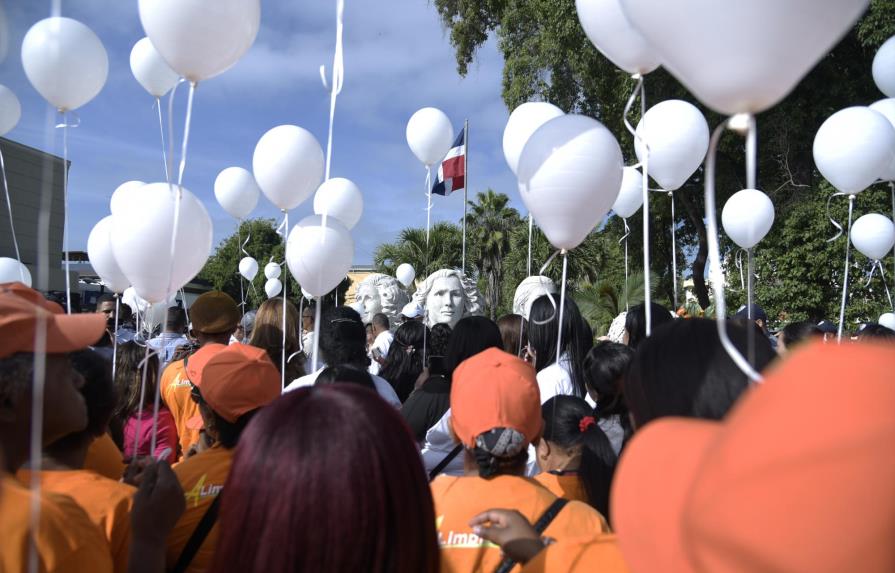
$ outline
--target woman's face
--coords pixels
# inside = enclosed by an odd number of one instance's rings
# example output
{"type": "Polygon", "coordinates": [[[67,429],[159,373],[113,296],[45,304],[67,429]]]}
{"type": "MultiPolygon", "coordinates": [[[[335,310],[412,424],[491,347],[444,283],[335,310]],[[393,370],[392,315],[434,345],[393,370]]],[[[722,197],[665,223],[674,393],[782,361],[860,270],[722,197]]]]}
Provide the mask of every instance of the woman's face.
{"type": "Polygon", "coordinates": [[[426,308],[430,325],[441,323],[447,323],[453,328],[462,317],[465,300],[464,290],[457,276],[451,276],[439,278],[435,280],[426,300],[426,308]]]}

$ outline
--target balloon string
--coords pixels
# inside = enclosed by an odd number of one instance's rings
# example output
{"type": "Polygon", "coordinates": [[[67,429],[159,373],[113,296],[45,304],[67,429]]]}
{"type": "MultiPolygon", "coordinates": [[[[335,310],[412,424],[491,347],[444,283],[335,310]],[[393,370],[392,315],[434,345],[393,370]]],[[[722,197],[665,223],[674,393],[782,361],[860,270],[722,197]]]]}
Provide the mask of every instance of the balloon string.
{"type": "Polygon", "coordinates": [[[319,345],[321,322],[321,313],[322,299],[319,297],[313,297],[317,302],[315,305],[315,315],[312,351],[312,372],[316,372],[318,370],[319,358],[319,345]]]}
{"type": "Polygon", "coordinates": [[[733,118],[729,118],[713,131],[705,164],[705,208],[710,264],[710,277],[715,293],[716,314],[715,319],[719,337],[722,346],[733,361],[753,382],[762,382],[762,377],[743,356],[732,343],[727,332],[726,307],[724,289],[724,279],[721,261],[715,195],[715,168],[717,149],[720,139],[724,132],[730,125],[733,118]]]}
{"type": "MultiPolygon", "coordinates": [[[[284,391],[286,384],[285,377],[286,353],[287,331],[287,308],[288,300],[287,296],[288,282],[288,265],[284,264],[282,267],[282,293],[283,299],[282,308],[282,338],[281,361],[281,380],[282,388],[284,391]]],[[[284,244],[284,254],[286,246],[288,234],[288,211],[283,210],[284,220],[283,224],[285,232],[283,236],[284,244]]]]}
{"type": "Polygon", "coordinates": [[[564,311],[567,287],[566,286],[567,275],[568,255],[567,251],[563,248],[562,253],[563,258],[562,277],[559,313],[557,328],[556,364],[560,365],[561,357],[564,311]]]}
{"type": "MultiPolygon", "coordinates": [[[[138,404],[138,411],[135,436],[134,441],[133,460],[137,458],[142,425],[142,414],[145,398],[146,380],[148,363],[150,356],[150,348],[147,343],[145,346],[145,354],[143,360],[138,364],[138,368],[142,370],[141,386],[140,393],[140,400],[138,404]]],[[[151,456],[152,451],[149,452],[151,456]]]]}
{"type": "Polygon", "coordinates": [[[59,111],[62,115],[62,121],[56,124],[56,129],[61,128],[63,133],[63,182],[64,216],[63,243],[66,285],[66,309],[68,314],[72,314],[71,303],[71,288],[70,265],[69,240],[70,231],[69,226],[69,182],[68,147],[68,127],[77,128],[80,124],[80,120],[78,116],[72,113],[75,121],[72,125],[68,123],[68,111],[60,109],[59,111]]]}
{"type": "Polygon", "coordinates": [[[739,272],[740,277],[741,281],[741,290],[746,290],[745,277],[743,267],[742,254],[745,252],[743,248],[737,251],[735,258],[735,264],[739,272]]]}
{"type": "MultiPolygon", "coordinates": [[[[843,280],[843,285],[837,334],[837,341],[841,342],[843,332],[844,328],[845,314],[848,290],[849,266],[850,249],[851,243],[850,239],[847,237],[846,243],[845,260],[843,280]]],[[[847,229],[847,233],[850,235],[855,195],[849,195],[849,203],[847,229]]]]}
{"type": "MultiPolygon", "coordinates": [[[[320,65],[320,74],[324,88],[330,91],[330,102],[329,127],[326,156],[325,179],[329,181],[333,143],[333,128],[337,97],[342,89],[344,74],[343,47],[343,24],[344,0],[337,0],[336,40],[333,62],[332,79],[332,88],[327,83],[325,72],[325,65],[320,65]]],[[[323,225],[326,226],[326,213],[329,209],[325,207],[323,225]]]]}
{"type": "Polygon", "coordinates": [[[170,182],[170,176],[168,168],[168,162],[166,150],[165,137],[163,122],[161,98],[156,96],[156,102],[155,106],[158,112],[159,126],[160,131],[163,162],[165,173],[165,178],[166,182],[170,182]]]}
{"type": "Polygon", "coordinates": [[[647,337],[651,336],[651,300],[649,238],[649,153],[649,146],[628,120],[628,116],[639,93],[640,96],[641,108],[641,122],[646,114],[646,107],[645,84],[643,76],[635,73],[632,77],[638,81],[625,107],[623,114],[623,120],[626,127],[635,139],[641,142],[645,151],[641,163],[643,168],[642,172],[643,220],[643,250],[645,331],[647,337]]]}
{"type": "MultiPolygon", "coordinates": [[[[547,296],[553,308],[553,314],[548,318],[541,320],[531,320],[534,324],[543,325],[550,323],[556,316],[557,304],[551,292],[548,289],[544,294],[547,296]]],[[[564,250],[556,250],[547,260],[540,270],[538,275],[542,276],[545,274],[546,270],[556,257],[561,254],[564,250]]]]}
{"type": "MultiPolygon", "coordinates": [[[[243,281],[243,276],[241,271],[238,267],[237,269],[239,277],[240,293],[241,302],[240,307],[243,317],[245,314],[245,305],[246,305],[243,281]]],[[[241,229],[242,219],[237,219],[237,238],[240,251],[247,254],[244,248],[245,246],[241,239],[241,229]]],[[[247,238],[246,242],[248,242],[247,238]]]]}
{"type": "Polygon", "coordinates": [[[19,262],[19,269],[20,279],[22,283],[26,283],[25,273],[22,267],[22,262],[18,243],[14,225],[14,220],[12,212],[11,198],[8,185],[4,157],[0,148],[0,173],[2,173],[2,179],[8,212],[13,243],[17,261],[19,262]]]}
{"type": "Polygon", "coordinates": [[[678,284],[677,256],[676,247],[676,224],[675,201],[673,192],[669,190],[668,195],[671,201],[671,230],[672,264],[673,294],[675,311],[678,307],[678,299],[679,295],[678,284]]]}
{"type": "Polygon", "coordinates": [[[895,311],[895,305],[893,305],[893,299],[887,283],[886,284],[886,279],[883,266],[881,261],[877,259],[876,263],[879,268],[881,280],[884,287],[889,304],[889,307],[895,311]]]}
{"type": "Polygon", "coordinates": [[[533,215],[529,212],[528,219],[528,245],[527,268],[527,276],[531,276],[532,254],[532,248],[533,228],[534,224],[533,219],[533,215]]]}
{"type": "Polygon", "coordinates": [[[837,233],[834,236],[827,240],[827,242],[832,242],[839,238],[843,233],[843,227],[831,216],[830,211],[830,206],[832,199],[839,196],[844,196],[848,194],[841,192],[836,192],[830,195],[826,203],[826,213],[827,217],[833,225],[837,229],[837,233]]]}
{"type": "Polygon", "coordinates": [[[303,294],[299,297],[299,314],[298,337],[299,351],[304,352],[304,345],[303,341],[304,331],[304,326],[303,307],[305,298],[303,294]]]}
{"type": "Polygon", "coordinates": [[[624,241],[625,269],[625,302],[626,312],[629,312],[629,286],[628,282],[629,278],[629,265],[628,242],[628,238],[631,233],[631,231],[627,223],[626,218],[623,218],[625,233],[619,240],[620,243],[624,241]]]}
{"type": "Polygon", "coordinates": [[[190,324],[189,310],[187,305],[186,296],[184,288],[180,289],[181,296],[181,300],[184,312],[185,317],[187,324],[190,324]]]}
{"type": "Polygon", "coordinates": [[[116,292],[114,295],[116,307],[115,308],[114,330],[112,334],[113,350],[112,364],[111,367],[112,380],[114,383],[117,369],[117,357],[118,339],[117,334],[119,327],[120,299],[120,295],[116,292]]]}
{"type": "Polygon", "coordinates": [[[181,154],[178,177],[178,186],[182,185],[187,159],[188,142],[190,133],[191,119],[194,96],[197,85],[195,82],[190,82],[190,88],[188,94],[186,113],[185,125],[182,144],[181,154]]]}
{"type": "MultiPolygon", "coordinates": [[[[892,220],[895,221],[895,181],[890,181],[889,184],[891,193],[892,207],[892,220]]],[[[895,245],[893,245],[893,277],[895,277],[895,245]]]]}

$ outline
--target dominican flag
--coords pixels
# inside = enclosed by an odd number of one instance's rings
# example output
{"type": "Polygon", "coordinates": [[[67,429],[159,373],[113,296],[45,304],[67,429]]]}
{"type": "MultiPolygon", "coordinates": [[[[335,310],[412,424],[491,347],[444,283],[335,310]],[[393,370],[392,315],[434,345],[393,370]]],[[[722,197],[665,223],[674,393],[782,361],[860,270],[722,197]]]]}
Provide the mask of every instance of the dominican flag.
{"type": "Polygon", "coordinates": [[[466,143],[466,127],[459,134],[452,147],[443,160],[438,170],[436,181],[432,189],[432,193],[439,195],[446,196],[457,190],[465,189],[465,181],[466,143]]]}

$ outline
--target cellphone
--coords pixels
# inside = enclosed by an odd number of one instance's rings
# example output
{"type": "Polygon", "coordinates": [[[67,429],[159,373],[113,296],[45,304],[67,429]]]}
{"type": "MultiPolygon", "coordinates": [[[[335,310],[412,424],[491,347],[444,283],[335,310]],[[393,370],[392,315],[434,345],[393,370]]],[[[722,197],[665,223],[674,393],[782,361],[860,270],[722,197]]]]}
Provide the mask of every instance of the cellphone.
{"type": "Polygon", "coordinates": [[[383,358],[381,351],[377,348],[374,348],[371,352],[373,358],[378,360],[383,358]]]}

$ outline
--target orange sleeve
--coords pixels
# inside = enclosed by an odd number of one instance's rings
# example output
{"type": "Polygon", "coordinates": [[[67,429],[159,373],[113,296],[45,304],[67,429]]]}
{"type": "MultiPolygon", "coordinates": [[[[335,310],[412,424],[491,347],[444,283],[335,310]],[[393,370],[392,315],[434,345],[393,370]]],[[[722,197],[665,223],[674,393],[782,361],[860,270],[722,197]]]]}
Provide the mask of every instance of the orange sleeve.
{"type": "Polygon", "coordinates": [[[562,541],[550,545],[523,567],[521,573],[551,573],[556,572],[579,573],[588,573],[596,571],[603,573],[629,573],[629,569],[626,564],[618,547],[615,537],[610,535],[604,535],[596,538],[562,541]]]}
{"type": "Polygon", "coordinates": [[[84,469],[90,470],[104,477],[118,481],[123,475],[126,466],[123,460],[123,455],[107,432],[102,435],[93,441],[88,449],[87,456],[84,463],[84,469]]]}

